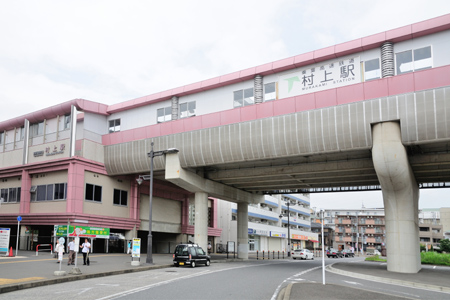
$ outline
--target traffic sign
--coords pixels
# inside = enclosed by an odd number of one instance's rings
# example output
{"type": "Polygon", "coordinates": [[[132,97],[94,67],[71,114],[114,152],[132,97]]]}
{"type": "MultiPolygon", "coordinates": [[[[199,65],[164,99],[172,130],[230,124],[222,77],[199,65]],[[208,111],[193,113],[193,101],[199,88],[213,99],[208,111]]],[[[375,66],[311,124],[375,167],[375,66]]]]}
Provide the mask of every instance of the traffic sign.
{"type": "Polygon", "coordinates": [[[18,222],[22,221],[22,217],[20,216],[18,216],[17,219],[18,222]]]}

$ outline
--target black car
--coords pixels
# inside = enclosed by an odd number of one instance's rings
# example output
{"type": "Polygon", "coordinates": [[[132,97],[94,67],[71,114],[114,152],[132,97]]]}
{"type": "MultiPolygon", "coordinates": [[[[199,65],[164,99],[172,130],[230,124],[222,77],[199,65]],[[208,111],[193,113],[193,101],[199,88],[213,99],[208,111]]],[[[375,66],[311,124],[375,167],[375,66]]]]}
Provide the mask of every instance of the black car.
{"type": "Polygon", "coordinates": [[[203,264],[209,267],[210,263],[210,256],[200,247],[196,244],[180,244],[176,246],[175,251],[173,255],[173,264],[177,267],[186,265],[190,265],[191,267],[195,267],[199,264],[203,264]]]}

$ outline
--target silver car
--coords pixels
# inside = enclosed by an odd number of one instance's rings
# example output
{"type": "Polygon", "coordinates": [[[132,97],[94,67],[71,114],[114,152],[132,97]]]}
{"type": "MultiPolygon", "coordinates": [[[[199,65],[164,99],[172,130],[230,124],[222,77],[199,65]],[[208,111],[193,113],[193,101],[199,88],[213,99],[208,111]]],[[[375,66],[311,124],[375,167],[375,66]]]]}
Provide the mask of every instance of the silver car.
{"type": "Polygon", "coordinates": [[[314,254],[310,251],[307,249],[299,249],[291,251],[291,255],[293,259],[298,259],[296,258],[305,259],[309,259],[313,260],[314,258],[314,254]]]}

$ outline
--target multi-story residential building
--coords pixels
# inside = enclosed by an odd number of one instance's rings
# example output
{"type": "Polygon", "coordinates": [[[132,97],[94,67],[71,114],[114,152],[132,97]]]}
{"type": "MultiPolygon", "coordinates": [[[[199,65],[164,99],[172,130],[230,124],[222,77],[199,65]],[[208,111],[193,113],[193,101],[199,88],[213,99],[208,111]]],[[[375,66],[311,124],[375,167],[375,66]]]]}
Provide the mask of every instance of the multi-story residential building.
{"type": "Polygon", "coordinates": [[[440,240],[444,238],[444,234],[443,227],[441,223],[440,209],[422,209],[419,213],[419,235],[420,243],[427,246],[430,250],[432,244],[434,248],[435,247],[439,247],[440,240]]]}
{"type": "MultiPolygon", "coordinates": [[[[328,249],[333,248],[334,242],[334,230],[329,226],[323,226],[324,238],[324,245],[325,249],[328,249]]],[[[322,225],[319,220],[318,222],[312,222],[311,225],[311,231],[318,234],[318,239],[320,247],[319,247],[321,250],[322,240],[322,225]]]]}
{"type": "Polygon", "coordinates": [[[444,208],[440,208],[440,211],[441,223],[443,227],[443,232],[445,240],[446,239],[450,239],[450,207],[442,207],[444,208]]]}
{"type": "MultiPolygon", "coordinates": [[[[264,203],[258,204],[251,204],[248,208],[248,225],[249,251],[287,251],[289,241],[291,248],[295,249],[300,248],[305,248],[314,249],[318,247],[318,234],[311,231],[310,210],[310,202],[309,195],[305,194],[290,195],[284,194],[282,195],[265,195],[265,199],[264,203]]],[[[216,240],[222,249],[228,241],[235,241],[237,237],[236,234],[236,227],[237,205],[229,202],[219,201],[219,212],[220,218],[218,227],[222,229],[222,235],[216,240]]]]}

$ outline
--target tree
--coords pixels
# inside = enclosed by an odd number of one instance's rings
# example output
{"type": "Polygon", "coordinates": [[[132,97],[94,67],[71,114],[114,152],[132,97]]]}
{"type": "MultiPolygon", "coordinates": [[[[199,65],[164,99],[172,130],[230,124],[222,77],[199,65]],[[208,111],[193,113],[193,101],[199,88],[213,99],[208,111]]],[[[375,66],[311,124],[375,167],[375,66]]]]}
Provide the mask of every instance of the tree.
{"type": "Polygon", "coordinates": [[[441,251],[445,251],[446,253],[450,253],[450,240],[448,239],[443,239],[441,240],[440,241],[440,249],[441,251]]]}

